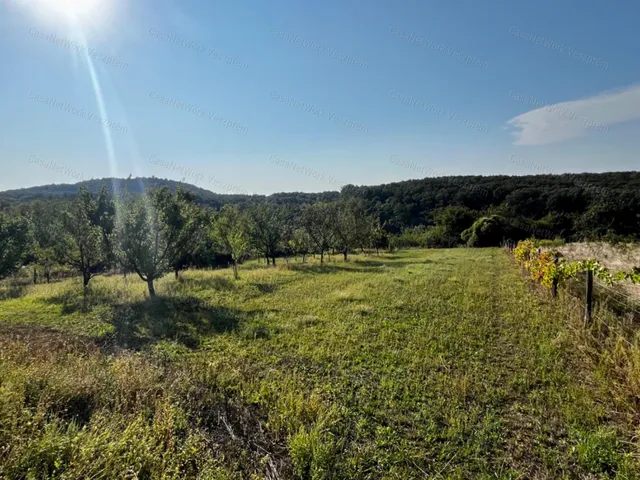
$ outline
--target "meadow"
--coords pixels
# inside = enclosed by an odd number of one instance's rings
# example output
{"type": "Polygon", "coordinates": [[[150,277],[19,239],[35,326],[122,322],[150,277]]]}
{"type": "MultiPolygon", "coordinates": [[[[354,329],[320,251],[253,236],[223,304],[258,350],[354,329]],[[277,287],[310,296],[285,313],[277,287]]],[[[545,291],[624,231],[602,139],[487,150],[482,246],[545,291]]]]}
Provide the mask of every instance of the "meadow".
{"type": "Polygon", "coordinates": [[[353,255],[347,263],[336,256],[322,266],[312,257],[307,263],[279,261],[276,268],[253,262],[240,266],[240,279],[234,282],[231,270],[189,270],[157,281],[157,297],[149,300],[145,283],[132,276],[95,277],[85,299],[80,279],[69,279],[52,284],[4,286],[0,296],[0,478],[201,479],[403,479],[636,478],[640,472],[634,427],[637,423],[635,395],[640,387],[638,350],[593,343],[583,330],[574,302],[563,296],[553,299],[530,284],[503,250],[456,248],[353,255]]]}

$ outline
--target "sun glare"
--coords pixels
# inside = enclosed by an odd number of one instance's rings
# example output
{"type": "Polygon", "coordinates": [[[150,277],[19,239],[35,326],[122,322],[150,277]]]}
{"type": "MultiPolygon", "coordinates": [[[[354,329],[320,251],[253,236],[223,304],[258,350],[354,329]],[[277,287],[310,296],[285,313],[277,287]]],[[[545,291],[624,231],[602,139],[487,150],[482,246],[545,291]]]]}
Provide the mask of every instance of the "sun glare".
{"type": "Polygon", "coordinates": [[[104,0],[40,0],[49,6],[57,10],[66,16],[73,18],[80,18],[89,15],[89,16],[95,13],[99,7],[101,3],[105,3],[104,0]]]}
{"type": "Polygon", "coordinates": [[[115,6],[116,0],[20,0],[22,4],[27,7],[38,17],[47,21],[59,22],[65,20],[77,26],[95,28],[105,23],[108,17],[112,12],[115,6]]]}

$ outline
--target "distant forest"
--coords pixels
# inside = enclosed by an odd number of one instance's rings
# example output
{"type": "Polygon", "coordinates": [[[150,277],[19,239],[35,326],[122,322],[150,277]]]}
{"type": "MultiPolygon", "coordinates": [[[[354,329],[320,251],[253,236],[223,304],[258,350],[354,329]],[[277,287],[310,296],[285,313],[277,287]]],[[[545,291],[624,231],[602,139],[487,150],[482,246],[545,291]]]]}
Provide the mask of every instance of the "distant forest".
{"type": "Polygon", "coordinates": [[[96,195],[104,184],[136,194],[148,189],[168,186],[173,192],[180,186],[196,195],[199,203],[217,209],[228,203],[241,207],[261,203],[295,206],[319,202],[332,202],[345,197],[361,198],[368,213],[377,216],[388,233],[397,234],[417,227],[424,230],[437,225],[439,216],[443,221],[455,222],[452,215],[462,224],[452,232],[455,237],[471,223],[481,219],[505,222],[511,227],[504,231],[505,236],[536,236],[542,238],[560,237],[569,240],[604,238],[615,239],[640,239],[640,172],[611,172],[598,174],[590,173],[557,175],[432,177],[373,186],[345,185],[340,192],[305,193],[296,192],[267,195],[219,194],[188,184],[157,178],[101,179],[87,181],[76,184],[50,185],[0,192],[0,208],[4,209],[35,200],[58,199],[72,199],[81,187],[96,195]],[[444,221],[442,212],[449,207],[457,207],[449,210],[444,221]]]}
{"type": "Polygon", "coordinates": [[[379,212],[381,220],[390,232],[398,232],[407,227],[435,224],[438,210],[452,206],[459,206],[476,212],[478,216],[501,215],[513,224],[525,225],[530,229],[535,229],[542,238],[562,237],[568,240],[609,237],[640,237],[640,172],[611,172],[599,174],[586,173],[580,174],[520,176],[473,176],[428,178],[375,186],[355,187],[346,185],[341,193],[360,197],[379,212]]]}
{"type": "Polygon", "coordinates": [[[80,188],[86,189],[93,194],[98,194],[105,184],[110,191],[126,191],[133,194],[139,194],[149,189],[168,187],[175,192],[179,187],[195,194],[198,198],[199,203],[218,209],[227,204],[244,205],[267,202],[283,205],[299,205],[321,201],[326,202],[337,200],[340,196],[339,192],[307,193],[296,192],[288,193],[279,193],[271,195],[223,194],[217,193],[186,183],[153,177],[113,178],[94,179],[73,184],[54,184],[0,192],[0,207],[37,200],[66,199],[72,199],[77,195],[80,188]]]}

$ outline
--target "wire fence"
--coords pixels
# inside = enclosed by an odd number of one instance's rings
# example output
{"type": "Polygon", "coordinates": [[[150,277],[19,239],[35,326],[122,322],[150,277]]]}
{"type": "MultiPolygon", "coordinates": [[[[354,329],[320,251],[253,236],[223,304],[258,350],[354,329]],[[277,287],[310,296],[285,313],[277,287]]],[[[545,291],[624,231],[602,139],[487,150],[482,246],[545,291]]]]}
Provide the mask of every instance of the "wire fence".
{"type": "MultiPolygon", "coordinates": [[[[608,311],[615,315],[619,321],[618,325],[603,324],[609,328],[623,326],[640,325],[640,298],[626,292],[621,284],[609,285],[595,277],[592,271],[579,272],[574,278],[569,278],[563,282],[563,287],[567,293],[581,304],[584,314],[585,326],[593,321],[594,306],[599,312],[603,309],[608,311]]],[[[508,254],[513,257],[514,251],[517,244],[513,242],[505,242],[504,247],[508,254]]],[[[551,289],[552,296],[557,296],[559,286],[556,279],[551,289]]],[[[603,316],[599,314],[598,322],[605,322],[603,316]]]]}

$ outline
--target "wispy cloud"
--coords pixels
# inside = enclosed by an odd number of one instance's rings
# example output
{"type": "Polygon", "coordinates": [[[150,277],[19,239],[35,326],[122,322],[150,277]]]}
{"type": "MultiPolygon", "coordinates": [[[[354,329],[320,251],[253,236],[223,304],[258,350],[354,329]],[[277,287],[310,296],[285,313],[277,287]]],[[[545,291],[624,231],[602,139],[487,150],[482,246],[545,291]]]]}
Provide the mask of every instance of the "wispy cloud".
{"type": "Polygon", "coordinates": [[[640,85],[635,85],[615,92],[607,92],[583,99],[559,103],[538,108],[514,117],[507,122],[509,126],[514,127],[515,145],[542,145],[561,142],[566,140],[583,136],[594,131],[594,126],[602,125],[607,126],[632,120],[640,119],[640,85]]]}

